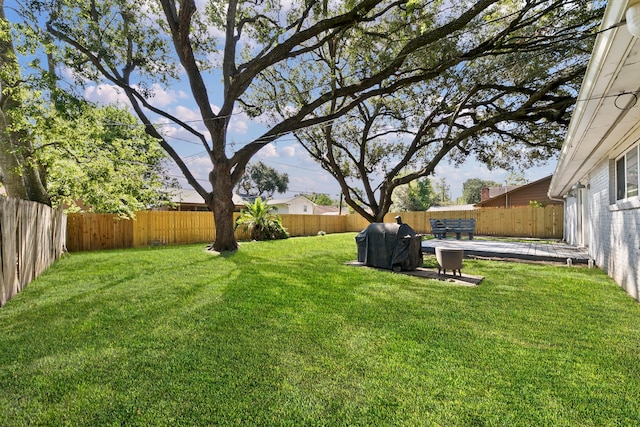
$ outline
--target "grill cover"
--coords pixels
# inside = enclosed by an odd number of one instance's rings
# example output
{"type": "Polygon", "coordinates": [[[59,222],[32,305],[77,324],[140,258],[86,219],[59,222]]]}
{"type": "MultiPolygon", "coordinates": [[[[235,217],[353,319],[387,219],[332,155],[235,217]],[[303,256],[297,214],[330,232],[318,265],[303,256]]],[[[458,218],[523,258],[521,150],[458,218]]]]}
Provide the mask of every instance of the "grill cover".
{"type": "Polygon", "coordinates": [[[358,253],[358,261],[368,266],[389,269],[396,271],[405,270],[414,270],[422,265],[422,255],[421,244],[422,236],[416,234],[410,225],[400,223],[372,223],[355,237],[358,253]]]}

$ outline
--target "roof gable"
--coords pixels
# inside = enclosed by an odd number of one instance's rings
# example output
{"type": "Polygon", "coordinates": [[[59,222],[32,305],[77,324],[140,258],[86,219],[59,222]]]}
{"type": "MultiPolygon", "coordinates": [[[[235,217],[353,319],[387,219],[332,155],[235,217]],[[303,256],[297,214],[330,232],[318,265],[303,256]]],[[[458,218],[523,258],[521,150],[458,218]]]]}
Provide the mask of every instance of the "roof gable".
{"type": "Polygon", "coordinates": [[[474,205],[480,207],[493,204],[497,200],[505,200],[508,195],[512,200],[519,196],[522,196],[526,199],[534,200],[525,196],[534,192],[538,195],[539,191],[534,190],[540,188],[544,189],[545,199],[547,190],[552,179],[552,175],[550,175],[535,181],[522,185],[511,187],[508,192],[503,192],[497,196],[488,199],[474,205]]]}

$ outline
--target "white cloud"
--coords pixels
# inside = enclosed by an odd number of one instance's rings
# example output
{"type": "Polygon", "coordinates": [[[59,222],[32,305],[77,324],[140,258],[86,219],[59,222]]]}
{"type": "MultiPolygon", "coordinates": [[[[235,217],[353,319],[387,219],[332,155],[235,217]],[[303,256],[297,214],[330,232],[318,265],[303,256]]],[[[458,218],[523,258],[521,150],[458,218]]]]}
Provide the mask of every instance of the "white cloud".
{"type": "MultiPolygon", "coordinates": [[[[190,157],[185,160],[192,174],[205,189],[210,190],[211,186],[208,180],[208,175],[212,168],[211,162],[205,154],[197,157],[190,157]]],[[[170,162],[169,172],[171,176],[176,177],[182,188],[191,188],[187,181],[183,176],[182,172],[174,162],[170,162]]]]}
{"type": "Polygon", "coordinates": [[[200,114],[197,110],[187,107],[183,105],[179,105],[174,107],[170,110],[170,113],[180,120],[184,122],[188,122],[191,124],[195,122],[202,122],[202,118],[200,114]]]}
{"type": "Polygon", "coordinates": [[[181,90],[168,90],[164,88],[158,84],[153,84],[151,91],[153,94],[153,96],[150,100],[153,104],[159,107],[164,107],[173,103],[177,100],[186,98],[187,94],[181,90]]]}
{"type": "MultiPolygon", "coordinates": [[[[85,99],[103,105],[113,104],[131,106],[123,90],[113,84],[101,84],[87,86],[84,92],[85,99]]],[[[177,100],[186,98],[187,94],[181,90],[167,90],[158,84],[153,84],[150,92],[152,95],[148,101],[158,107],[165,107],[173,103],[177,100]]]]}
{"type": "Polygon", "coordinates": [[[242,134],[242,135],[246,134],[249,128],[248,124],[249,118],[243,113],[238,114],[234,114],[230,121],[228,131],[238,134],[242,134]]]}
{"type": "Polygon", "coordinates": [[[332,198],[336,199],[340,192],[339,186],[334,178],[324,171],[320,171],[316,172],[312,171],[304,171],[288,170],[289,178],[289,192],[291,195],[299,193],[314,193],[312,192],[328,194],[332,198]]]}
{"type": "Polygon", "coordinates": [[[276,147],[273,143],[269,143],[260,150],[257,155],[258,158],[276,158],[280,157],[280,156],[276,147]]]}
{"type": "Polygon", "coordinates": [[[296,153],[295,146],[289,145],[291,146],[288,146],[284,147],[280,150],[285,157],[295,157],[296,153]]]}
{"type": "Polygon", "coordinates": [[[129,100],[121,89],[113,85],[107,84],[99,84],[86,87],[84,94],[84,98],[89,101],[97,103],[101,105],[108,105],[113,104],[130,107],[129,100]]]}

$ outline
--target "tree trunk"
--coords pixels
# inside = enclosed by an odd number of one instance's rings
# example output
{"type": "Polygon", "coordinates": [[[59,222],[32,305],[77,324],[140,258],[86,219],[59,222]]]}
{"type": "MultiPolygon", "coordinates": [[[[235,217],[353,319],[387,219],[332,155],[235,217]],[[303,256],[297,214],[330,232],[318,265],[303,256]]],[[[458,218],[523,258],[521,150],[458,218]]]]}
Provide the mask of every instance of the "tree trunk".
{"type": "Polygon", "coordinates": [[[2,174],[2,182],[6,190],[7,196],[24,200],[28,198],[28,196],[24,182],[20,173],[20,165],[16,156],[13,151],[13,147],[7,134],[4,130],[4,126],[0,126],[0,171],[2,174]]]}
{"type": "Polygon", "coordinates": [[[51,206],[51,200],[42,180],[39,172],[31,159],[27,156],[21,155],[24,150],[31,150],[31,144],[26,141],[20,139],[26,136],[21,132],[13,132],[7,128],[7,123],[5,114],[1,111],[0,128],[0,171],[2,174],[2,180],[7,192],[7,196],[27,200],[39,202],[51,206]]]}
{"type": "Polygon", "coordinates": [[[215,239],[212,249],[219,252],[237,251],[238,247],[237,241],[235,235],[235,229],[233,217],[235,206],[233,202],[233,185],[230,175],[225,168],[218,167],[210,173],[213,190],[212,197],[207,201],[210,209],[213,212],[215,225],[215,239]]]}
{"type": "MultiPolygon", "coordinates": [[[[30,158],[33,148],[28,131],[12,129],[14,123],[13,114],[19,114],[22,107],[22,100],[19,88],[20,80],[20,70],[13,43],[9,36],[0,37],[0,104],[1,108],[0,115],[0,169],[8,196],[43,203],[51,206],[50,197],[44,185],[35,162],[30,158]]],[[[5,28],[6,18],[4,12],[4,0],[0,0],[0,21],[5,28]]]]}

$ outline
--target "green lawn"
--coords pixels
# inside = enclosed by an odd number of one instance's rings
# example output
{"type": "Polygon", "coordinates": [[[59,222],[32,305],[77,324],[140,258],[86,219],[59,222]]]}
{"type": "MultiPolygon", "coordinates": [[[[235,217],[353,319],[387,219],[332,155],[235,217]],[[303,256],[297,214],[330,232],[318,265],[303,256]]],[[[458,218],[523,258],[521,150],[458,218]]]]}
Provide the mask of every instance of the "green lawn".
{"type": "Polygon", "coordinates": [[[487,277],[476,289],[343,264],[357,256],[353,233],[265,242],[244,243],[237,254],[216,257],[204,251],[204,245],[68,254],[0,310],[0,425],[100,426],[105,425],[260,425],[555,426],[632,426],[640,420],[640,306],[598,269],[467,260],[462,271],[487,277]]]}

